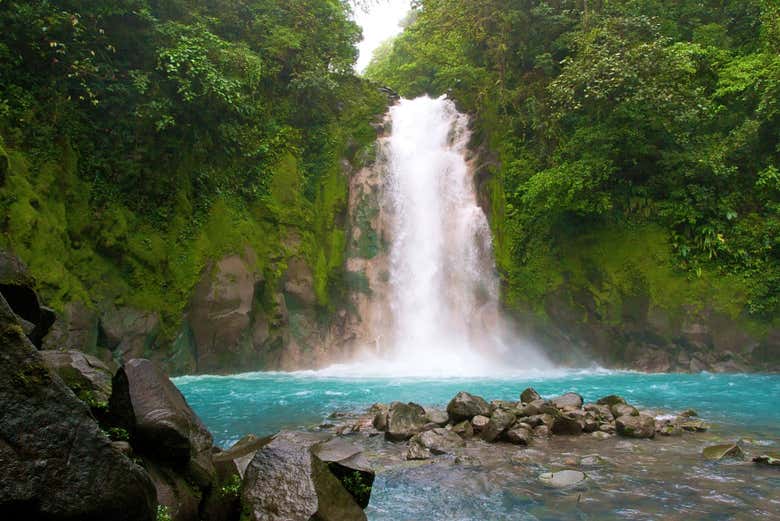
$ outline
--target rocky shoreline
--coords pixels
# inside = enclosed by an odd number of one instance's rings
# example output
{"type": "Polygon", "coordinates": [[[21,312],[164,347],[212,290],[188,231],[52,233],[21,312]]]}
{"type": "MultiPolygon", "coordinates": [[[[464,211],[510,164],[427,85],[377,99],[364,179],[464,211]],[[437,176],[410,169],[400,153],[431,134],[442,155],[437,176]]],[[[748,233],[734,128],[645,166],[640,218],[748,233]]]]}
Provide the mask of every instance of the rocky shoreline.
{"type": "MultiPolygon", "coordinates": [[[[119,368],[76,350],[39,350],[36,342],[51,324],[52,314],[44,308],[20,272],[14,281],[28,292],[0,291],[0,519],[173,521],[296,520],[365,520],[376,474],[408,465],[434,464],[444,460],[486,472],[492,460],[521,465],[536,461],[538,483],[557,489],[577,487],[589,479],[583,468],[599,464],[601,456],[593,452],[594,447],[633,443],[630,449],[646,450],[649,438],[679,439],[704,434],[709,426],[691,410],[672,415],[638,409],[619,396],[608,396],[588,404],[576,392],[546,399],[530,388],[520,392],[517,401],[487,400],[465,392],[458,393],[443,410],[407,403],[376,404],[362,414],[334,414],[333,420],[304,432],[286,431],[263,439],[249,434],[227,450],[215,446],[211,434],[157,363],[144,359],[130,359],[119,368]],[[555,439],[583,449],[551,465],[538,463],[555,453],[555,439]]],[[[740,442],[711,444],[701,454],[702,460],[753,460],[757,465],[778,466],[780,459],[759,447],[740,442]]]]}

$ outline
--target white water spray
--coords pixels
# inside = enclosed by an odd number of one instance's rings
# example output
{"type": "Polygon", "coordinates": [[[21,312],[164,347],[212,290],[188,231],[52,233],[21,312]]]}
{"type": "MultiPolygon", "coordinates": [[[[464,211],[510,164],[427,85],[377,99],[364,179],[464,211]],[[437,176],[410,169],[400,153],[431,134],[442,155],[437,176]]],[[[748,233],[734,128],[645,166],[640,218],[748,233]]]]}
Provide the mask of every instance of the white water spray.
{"type": "Polygon", "coordinates": [[[485,214],[478,205],[472,171],[466,159],[469,137],[468,118],[457,111],[453,102],[444,98],[421,97],[413,100],[402,100],[390,110],[392,133],[380,142],[381,152],[376,166],[384,177],[383,214],[390,237],[389,282],[383,304],[392,316],[383,331],[376,331],[376,344],[370,348],[372,359],[341,368],[348,372],[424,376],[484,376],[511,371],[549,368],[549,363],[530,346],[513,338],[506,331],[499,310],[499,286],[494,266],[490,229],[485,214]]]}

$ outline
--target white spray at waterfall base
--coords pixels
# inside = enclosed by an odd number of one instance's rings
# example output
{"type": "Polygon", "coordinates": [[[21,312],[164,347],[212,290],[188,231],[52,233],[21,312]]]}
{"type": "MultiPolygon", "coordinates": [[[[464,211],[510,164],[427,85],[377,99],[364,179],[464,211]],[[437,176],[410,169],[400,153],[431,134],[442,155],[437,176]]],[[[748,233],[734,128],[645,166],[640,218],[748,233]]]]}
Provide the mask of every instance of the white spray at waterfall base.
{"type": "Polygon", "coordinates": [[[466,158],[469,137],[468,118],[458,112],[453,102],[444,98],[421,97],[413,100],[402,100],[390,109],[391,134],[380,141],[381,149],[376,166],[384,178],[382,204],[390,241],[389,262],[389,281],[385,294],[379,296],[391,316],[386,318],[382,331],[375,331],[376,344],[366,347],[364,356],[352,364],[330,368],[328,372],[339,373],[407,376],[478,376],[551,368],[550,363],[532,346],[509,333],[499,308],[499,283],[495,269],[490,229],[486,216],[478,204],[473,174],[466,158]]]}

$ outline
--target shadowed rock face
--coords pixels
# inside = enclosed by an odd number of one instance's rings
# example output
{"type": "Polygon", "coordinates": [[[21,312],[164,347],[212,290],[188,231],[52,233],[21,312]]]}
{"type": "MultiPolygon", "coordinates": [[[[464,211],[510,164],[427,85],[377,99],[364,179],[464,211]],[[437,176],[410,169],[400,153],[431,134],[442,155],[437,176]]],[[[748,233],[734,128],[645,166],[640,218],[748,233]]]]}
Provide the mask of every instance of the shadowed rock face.
{"type": "Polygon", "coordinates": [[[46,366],[52,371],[56,372],[73,391],[78,396],[86,402],[107,403],[111,393],[112,372],[106,365],[96,358],[79,351],[59,351],[45,350],[40,353],[46,366]]]}
{"type": "Polygon", "coordinates": [[[166,462],[181,471],[186,471],[199,486],[206,486],[213,481],[215,471],[211,458],[212,437],[200,420],[189,407],[181,393],[156,364],[148,360],[136,359],[128,362],[118,371],[113,380],[114,389],[109,406],[118,424],[129,431],[134,448],[160,462],[166,462]]]}
{"type": "Polygon", "coordinates": [[[155,489],[146,472],[113,447],[90,414],[86,405],[76,398],[61,379],[47,370],[40,355],[24,335],[21,327],[4,298],[0,297],[0,519],[31,519],[95,521],[108,519],[120,521],[152,521],[155,517],[155,489]]]}
{"type": "Polygon", "coordinates": [[[329,469],[328,464],[312,453],[313,446],[326,440],[322,435],[291,432],[282,432],[271,443],[258,450],[247,469],[242,490],[242,501],[247,518],[253,521],[309,521],[313,519],[321,521],[361,521],[367,518],[352,496],[329,469]]]}

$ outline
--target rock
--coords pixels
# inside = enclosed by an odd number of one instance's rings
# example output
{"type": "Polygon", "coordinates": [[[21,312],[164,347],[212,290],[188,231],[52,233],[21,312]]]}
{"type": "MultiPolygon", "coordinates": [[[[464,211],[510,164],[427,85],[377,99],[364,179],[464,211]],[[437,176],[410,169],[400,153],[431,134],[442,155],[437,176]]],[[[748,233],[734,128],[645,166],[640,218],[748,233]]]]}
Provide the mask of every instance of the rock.
{"type": "Polygon", "coordinates": [[[610,410],[610,407],[606,405],[587,404],[582,408],[587,412],[592,413],[594,418],[600,423],[609,422],[614,420],[614,416],[610,410]]]}
{"type": "Polygon", "coordinates": [[[579,463],[585,467],[596,467],[604,464],[605,462],[601,456],[597,454],[590,454],[592,455],[587,455],[582,458],[579,463]]]}
{"type": "Polygon", "coordinates": [[[193,521],[199,519],[199,509],[202,492],[198,488],[191,485],[186,478],[179,474],[169,467],[145,458],[144,464],[155,486],[158,503],[167,509],[172,521],[193,521]]]}
{"type": "Polygon", "coordinates": [[[767,465],[772,466],[780,466],[780,453],[771,453],[769,454],[764,454],[753,458],[752,461],[757,464],[767,465]]]}
{"type": "Polygon", "coordinates": [[[254,435],[250,434],[245,436],[228,449],[213,455],[212,460],[219,474],[221,468],[227,463],[231,463],[237,474],[243,479],[246,468],[251,461],[257,451],[272,441],[274,437],[269,437],[259,438],[254,435]]]}
{"type": "Polygon", "coordinates": [[[131,445],[125,441],[112,441],[111,444],[113,448],[128,457],[132,457],[133,453],[131,445]]]}
{"type": "Polygon", "coordinates": [[[92,407],[99,404],[103,404],[107,407],[111,392],[112,372],[105,364],[95,357],[75,350],[65,351],[50,351],[41,351],[44,363],[50,371],[56,372],[74,393],[83,401],[92,407]]]}
{"type": "Polygon", "coordinates": [[[36,285],[25,264],[13,255],[0,249],[0,292],[4,297],[8,305],[22,326],[25,334],[36,347],[41,348],[43,338],[48,332],[55,320],[55,314],[50,308],[43,307],[35,290],[36,285]]]}
{"type": "Polygon", "coordinates": [[[416,443],[411,443],[408,448],[406,456],[406,460],[426,460],[431,458],[432,456],[431,452],[426,448],[420,444],[416,443]]]}
{"type": "MultiPolygon", "coordinates": [[[[320,435],[309,433],[281,432],[269,443],[257,451],[252,461],[247,468],[242,488],[241,498],[243,507],[242,519],[250,521],[309,521],[313,519],[320,521],[343,521],[366,520],[365,515],[353,497],[330,470],[328,465],[311,452],[313,446],[327,440],[320,435]]],[[[356,483],[356,487],[363,487],[363,483],[356,483]]]]}
{"type": "Polygon", "coordinates": [[[373,415],[372,425],[376,430],[381,431],[385,431],[387,428],[387,417],[389,410],[389,406],[379,403],[375,403],[368,409],[368,414],[373,415]]]}
{"type": "Polygon", "coordinates": [[[605,440],[613,437],[612,436],[612,435],[607,432],[601,431],[597,431],[590,434],[595,438],[601,440],[605,440]]]}
{"type": "Polygon", "coordinates": [[[534,401],[543,399],[536,390],[532,388],[527,388],[520,394],[520,401],[524,404],[528,404],[534,401]]]}
{"type": "Polygon", "coordinates": [[[637,416],[630,415],[618,417],[615,423],[617,432],[620,436],[635,438],[653,438],[655,435],[655,422],[654,418],[648,415],[641,414],[637,416]]]}
{"type": "Polygon", "coordinates": [[[89,520],[106,519],[122,521],[154,521],[156,505],[154,486],[147,473],[113,446],[94,420],[85,404],[76,398],[59,376],[47,370],[40,354],[26,336],[4,298],[0,296],[0,408],[2,419],[0,423],[0,509],[3,519],[89,520]]]}
{"type": "Polygon", "coordinates": [[[576,486],[584,483],[587,477],[583,472],[572,470],[563,470],[561,471],[541,474],[538,479],[548,486],[555,488],[567,488],[576,486]]]}
{"type": "Polygon", "coordinates": [[[656,421],[656,433],[666,436],[677,436],[682,434],[682,430],[678,423],[669,421],[660,422],[656,421]]]}
{"type": "Polygon", "coordinates": [[[597,405],[605,405],[611,408],[611,407],[615,405],[620,404],[626,405],[627,404],[626,400],[619,396],[615,395],[610,395],[602,398],[597,401],[597,405]]]}
{"type": "Polygon", "coordinates": [[[463,439],[468,439],[474,437],[474,429],[471,422],[467,421],[463,421],[454,425],[451,430],[458,435],[463,439]]]}
{"type": "Polygon", "coordinates": [[[700,420],[688,420],[680,423],[679,426],[682,430],[692,432],[703,432],[708,431],[709,427],[704,421],[700,420]]]}
{"type": "Polygon", "coordinates": [[[695,410],[691,409],[687,409],[679,414],[678,416],[682,418],[693,418],[698,417],[698,413],[695,410]]]}
{"type": "Polygon", "coordinates": [[[703,449],[702,454],[707,460],[718,461],[724,459],[745,459],[745,452],[736,444],[721,444],[719,445],[710,446],[703,449]]]}
{"type": "Polygon", "coordinates": [[[559,397],[555,398],[551,400],[556,407],[560,409],[571,408],[578,409],[582,408],[583,403],[583,399],[581,395],[574,393],[567,393],[559,397]]]}
{"type": "Polygon", "coordinates": [[[335,438],[313,446],[310,452],[321,461],[327,464],[328,468],[344,487],[353,497],[356,503],[363,509],[367,507],[369,502],[371,489],[375,478],[375,474],[359,447],[341,438],[335,438]]]}
{"type": "Polygon", "coordinates": [[[178,471],[186,474],[200,486],[206,487],[214,480],[215,472],[211,457],[212,437],[200,420],[190,408],[181,393],[156,364],[143,358],[129,361],[118,370],[113,380],[113,392],[110,399],[110,410],[118,425],[130,432],[130,440],[137,452],[153,459],[170,465],[178,471]]]}
{"type": "Polygon", "coordinates": [[[470,420],[474,417],[479,415],[484,416],[489,416],[491,412],[489,404],[481,397],[472,395],[466,392],[459,392],[449,403],[447,407],[447,412],[454,422],[459,422],[465,420],[470,420]]]}
{"type": "Polygon", "coordinates": [[[549,427],[546,425],[541,425],[539,426],[538,426],[533,429],[533,433],[535,437],[542,438],[549,437],[551,433],[550,432],[549,427]]]}
{"type": "Polygon", "coordinates": [[[571,414],[563,413],[558,413],[554,418],[552,425],[550,429],[553,434],[558,435],[577,435],[583,433],[583,421],[571,414]]]}
{"type": "Polygon", "coordinates": [[[115,352],[117,359],[121,362],[136,358],[144,358],[152,349],[159,333],[160,323],[159,316],[155,313],[127,307],[122,307],[117,309],[113,309],[103,314],[100,319],[100,329],[107,347],[115,352]]]}
{"type": "Polygon", "coordinates": [[[639,416],[639,411],[635,407],[625,404],[614,404],[610,409],[614,417],[618,418],[622,416],[639,416]]]}
{"type": "Polygon", "coordinates": [[[404,404],[399,402],[394,402],[390,407],[387,419],[386,439],[393,441],[402,441],[407,440],[420,431],[428,423],[424,408],[417,404],[413,403],[404,404]]]}
{"type": "Polygon", "coordinates": [[[53,325],[43,339],[42,348],[46,350],[78,350],[95,356],[105,363],[113,360],[111,353],[108,349],[98,348],[97,344],[99,327],[98,315],[79,302],[71,302],[66,305],[62,314],[58,315],[53,325]]]}
{"type": "Polygon", "coordinates": [[[484,428],[489,424],[490,418],[486,417],[487,416],[478,415],[471,420],[471,424],[473,428],[473,433],[481,433],[484,428]]]}
{"type": "Polygon", "coordinates": [[[430,422],[435,424],[439,426],[444,426],[449,422],[449,418],[448,414],[444,411],[437,409],[425,409],[426,415],[430,422]]]}
{"type": "Polygon", "coordinates": [[[504,438],[509,442],[516,445],[522,445],[526,446],[529,445],[533,436],[533,433],[531,429],[524,427],[513,427],[504,434],[504,438]]]}
{"type": "Polygon", "coordinates": [[[454,453],[456,448],[465,446],[465,443],[461,437],[451,431],[442,428],[438,428],[433,430],[424,432],[416,435],[410,440],[410,444],[418,444],[426,448],[434,455],[450,454],[454,453]]]}
{"type": "Polygon", "coordinates": [[[240,359],[240,353],[251,348],[252,341],[250,332],[252,309],[254,301],[256,278],[252,268],[254,252],[248,249],[245,256],[235,255],[225,257],[205,269],[191,297],[187,321],[191,330],[197,356],[197,370],[201,372],[226,369],[224,360],[228,356],[232,357],[236,364],[240,359]]]}
{"type": "Polygon", "coordinates": [[[492,414],[488,423],[483,428],[481,432],[481,438],[485,441],[492,442],[498,439],[511,425],[515,423],[516,419],[514,414],[498,409],[492,414]]]}

